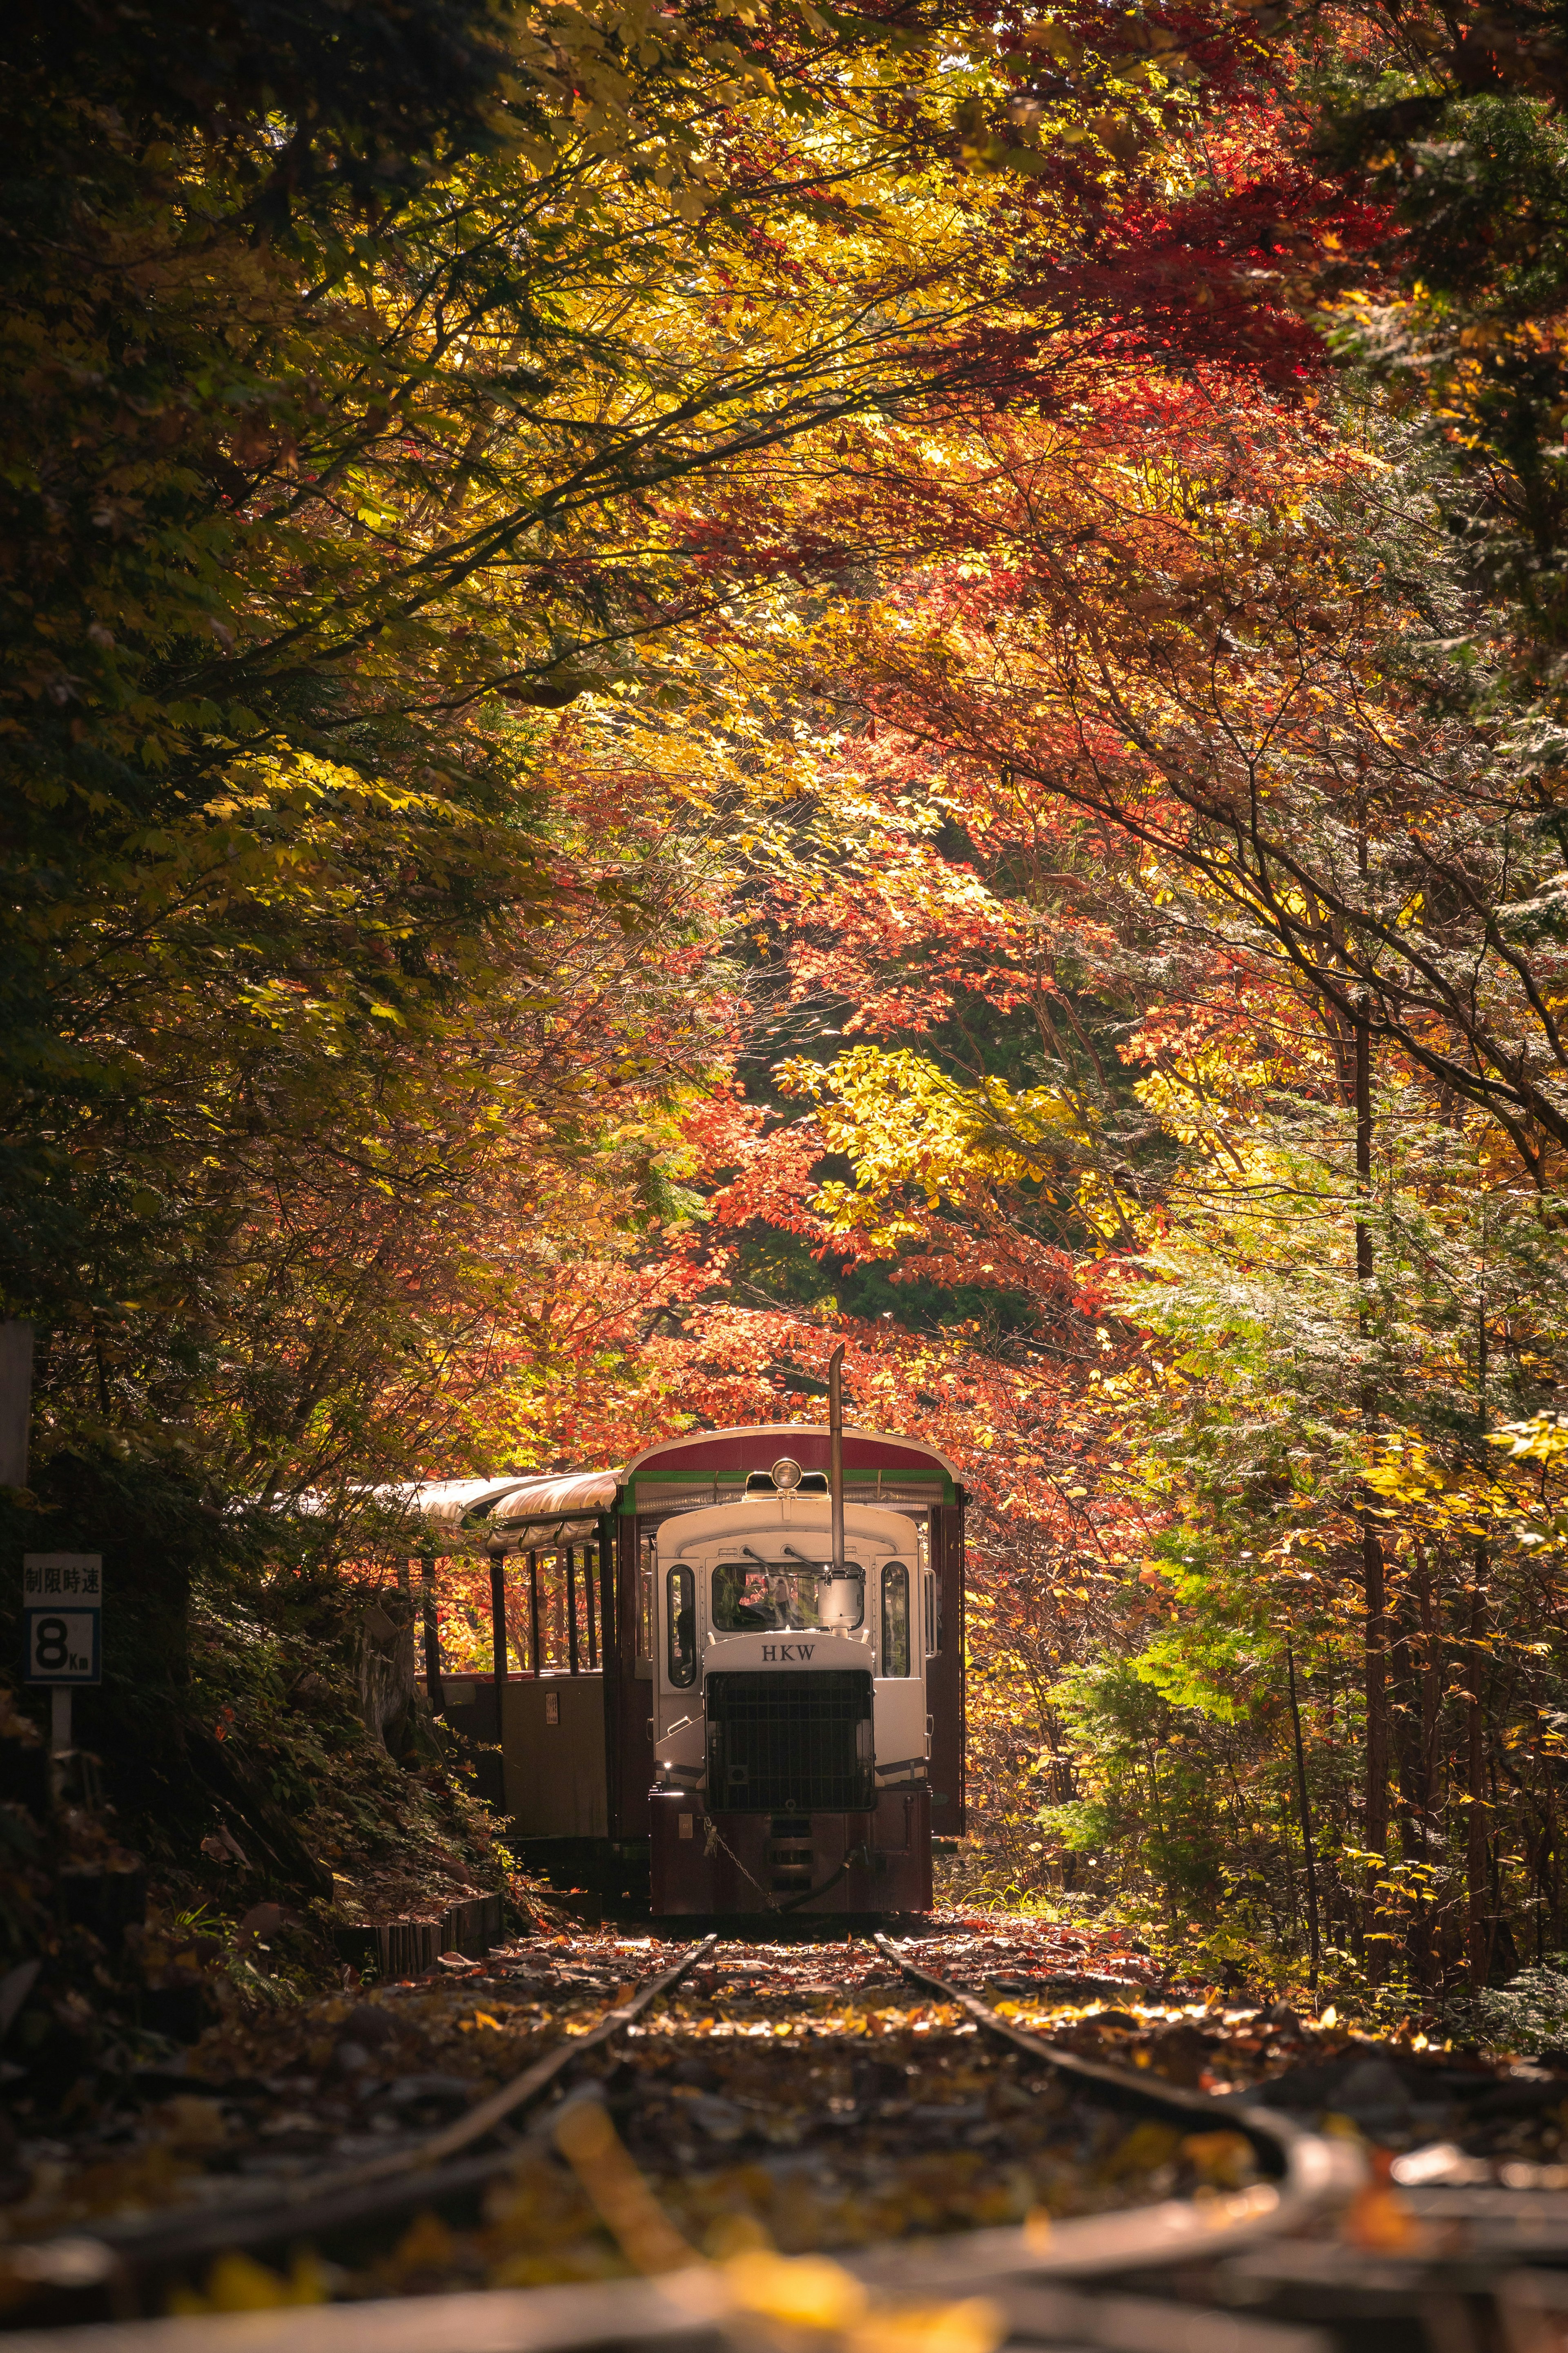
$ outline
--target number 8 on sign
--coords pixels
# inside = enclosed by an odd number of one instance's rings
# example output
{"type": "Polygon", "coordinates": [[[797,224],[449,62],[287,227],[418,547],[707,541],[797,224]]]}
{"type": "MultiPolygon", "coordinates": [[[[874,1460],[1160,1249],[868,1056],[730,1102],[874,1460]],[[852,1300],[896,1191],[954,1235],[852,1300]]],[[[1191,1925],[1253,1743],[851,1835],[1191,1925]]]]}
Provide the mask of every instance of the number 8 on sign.
{"type": "Polygon", "coordinates": [[[26,1679],[28,1683],[97,1684],[100,1676],[100,1613],[94,1609],[35,1609],[25,1611],[26,1679]]]}

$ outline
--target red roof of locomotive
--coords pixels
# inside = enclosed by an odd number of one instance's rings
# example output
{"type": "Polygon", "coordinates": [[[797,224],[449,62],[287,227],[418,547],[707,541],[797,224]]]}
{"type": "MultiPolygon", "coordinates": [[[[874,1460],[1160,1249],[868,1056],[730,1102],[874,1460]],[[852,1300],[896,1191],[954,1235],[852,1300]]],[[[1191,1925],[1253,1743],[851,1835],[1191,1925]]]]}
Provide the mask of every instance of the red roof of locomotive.
{"type": "MultiPolygon", "coordinates": [[[[755,1425],[693,1433],[649,1447],[631,1460],[621,1475],[626,1482],[651,1471],[674,1473],[766,1471],[780,1456],[791,1456],[808,1471],[827,1471],[829,1434],[826,1423],[755,1425]]],[[[956,1482],[960,1473],[937,1449],[917,1439],[845,1427],[843,1434],[846,1470],[910,1470],[931,1463],[956,1482]]]]}

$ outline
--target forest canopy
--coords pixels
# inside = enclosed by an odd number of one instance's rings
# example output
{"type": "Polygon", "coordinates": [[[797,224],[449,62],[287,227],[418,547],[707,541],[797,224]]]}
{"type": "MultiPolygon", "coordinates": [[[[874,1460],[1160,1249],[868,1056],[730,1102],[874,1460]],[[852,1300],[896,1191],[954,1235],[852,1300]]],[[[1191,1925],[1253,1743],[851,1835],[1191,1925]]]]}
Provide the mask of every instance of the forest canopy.
{"type": "Polygon", "coordinates": [[[1566,40],[1548,10],[1319,5],[812,5],[812,0],[121,7],[27,0],[4,30],[4,552],[0,1311],[37,1332],[33,1468],[5,1522],[19,1542],[107,1478],[131,1514],[186,1513],[183,1560],[258,1608],[354,1556],[361,1491],[381,1480],[606,1464],[681,1429],[822,1414],[821,1369],[842,1340],[852,1415],[942,1446],[971,1489],[971,1892],[1102,1910],[1237,1970],[1430,2000],[1568,1946],[1562,1793],[1568,1280],[1566,40]]]}

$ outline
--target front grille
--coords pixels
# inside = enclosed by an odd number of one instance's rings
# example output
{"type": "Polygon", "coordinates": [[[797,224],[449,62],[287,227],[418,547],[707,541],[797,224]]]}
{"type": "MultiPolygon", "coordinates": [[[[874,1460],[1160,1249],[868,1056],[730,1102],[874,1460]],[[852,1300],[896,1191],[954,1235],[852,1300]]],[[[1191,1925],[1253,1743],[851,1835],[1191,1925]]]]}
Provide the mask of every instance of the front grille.
{"type": "Polygon", "coordinates": [[[709,1733],[709,1802],[711,1810],[780,1814],[866,1810],[874,1803],[872,1694],[870,1674],[863,1670],[795,1672],[711,1672],[705,1683],[709,1733]]]}

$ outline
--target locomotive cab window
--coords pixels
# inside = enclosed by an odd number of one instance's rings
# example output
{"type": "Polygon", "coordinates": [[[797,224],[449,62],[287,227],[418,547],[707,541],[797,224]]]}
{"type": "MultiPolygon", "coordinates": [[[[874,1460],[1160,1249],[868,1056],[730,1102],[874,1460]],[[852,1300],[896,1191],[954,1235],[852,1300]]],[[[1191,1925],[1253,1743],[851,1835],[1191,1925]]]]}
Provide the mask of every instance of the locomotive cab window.
{"type": "Polygon", "coordinates": [[[712,1573],[712,1623],[721,1632],[795,1630],[827,1633],[854,1630],[864,1618],[864,1572],[853,1563],[837,1573],[831,1563],[808,1563],[795,1559],[781,1561],[721,1561],[712,1573]]]}
{"type": "Polygon", "coordinates": [[[667,1572],[668,1667],[669,1683],[679,1689],[689,1687],[695,1679],[697,1657],[695,1573],[687,1566],[674,1566],[667,1572]]]}
{"type": "Polygon", "coordinates": [[[910,1674],[910,1579],[907,1567],[889,1561],[881,1570],[881,1649],[880,1673],[885,1678],[905,1678],[910,1674]]]}

